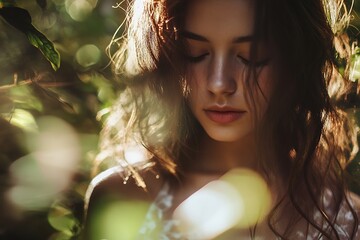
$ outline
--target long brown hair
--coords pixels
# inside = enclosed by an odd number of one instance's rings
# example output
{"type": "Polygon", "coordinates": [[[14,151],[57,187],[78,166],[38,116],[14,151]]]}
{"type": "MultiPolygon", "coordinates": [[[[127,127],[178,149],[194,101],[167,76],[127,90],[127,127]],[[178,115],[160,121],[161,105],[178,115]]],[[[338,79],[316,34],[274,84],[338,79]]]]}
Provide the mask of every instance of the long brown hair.
{"type": "MultiPolygon", "coordinates": [[[[344,167],[356,152],[356,132],[353,124],[343,109],[337,107],[337,101],[344,98],[350,89],[346,74],[340,75],[336,68],[334,42],[343,32],[344,27],[339,27],[341,9],[345,9],[341,0],[304,0],[300,1],[278,0],[267,1],[257,0],[255,6],[255,41],[252,45],[251,56],[256,56],[258,39],[265,41],[272,49],[272,60],[275,67],[273,94],[268,100],[268,108],[265,114],[257,123],[258,134],[259,158],[264,177],[271,181],[275,179],[285,185],[286,191],[275,208],[270,213],[268,223],[274,234],[281,238],[289,238],[295,232],[292,226],[301,219],[305,219],[309,227],[317,230],[320,236],[339,240],[339,230],[336,226],[338,213],[344,204],[353,216],[354,220],[351,230],[347,233],[350,238],[354,238],[358,224],[357,215],[347,197],[344,167]],[[276,226],[283,215],[284,205],[292,213],[293,219],[283,231],[276,226]],[[328,89],[336,85],[343,86],[333,96],[329,96],[328,89]],[[331,206],[325,206],[324,201],[327,196],[333,200],[331,206]],[[314,219],[315,212],[320,214],[320,219],[314,219]]],[[[128,144],[134,143],[141,144],[150,153],[149,160],[140,166],[152,164],[159,166],[161,174],[172,180],[181,169],[181,159],[191,153],[201,128],[188,109],[185,98],[187,94],[185,48],[181,36],[188,0],[134,0],[130,5],[127,20],[127,32],[121,40],[120,49],[112,56],[114,70],[125,89],[120,94],[119,101],[115,103],[102,132],[102,150],[101,159],[116,158],[137,181],[139,185],[145,187],[144,183],[133,165],[127,163],[124,157],[124,150],[128,144]]],[[[249,88],[257,87],[256,83],[249,76],[247,83],[249,88]]]]}
{"type": "Polygon", "coordinates": [[[277,74],[278,81],[269,104],[269,108],[265,117],[259,140],[264,148],[263,155],[263,168],[267,170],[278,166],[273,173],[281,173],[280,180],[288,184],[284,201],[275,208],[270,215],[270,226],[278,236],[287,236],[278,233],[275,227],[276,219],[280,205],[286,203],[286,198],[294,210],[294,222],[289,222],[289,227],[297,221],[296,215],[300,218],[305,218],[310,226],[318,230],[321,235],[330,239],[340,239],[338,231],[335,227],[336,219],[342,203],[346,202],[354,217],[353,229],[349,234],[353,239],[357,226],[357,217],[347,199],[343,168],[356,152],[356,132],[351,121],[345,111],[336,106],[336,101],[343,98],[350,88],[348,80],[337,72],[335,60],[335,50],[333,46],[334,39],[340,32],[333,32],[326,15],[332,11],[340,12],[341,2],[327,1],[324,7],[322,1],[286,1],[279,0],[270,2],[264,1],[258,1],[258,5],[260,14],[259,25],[265,27],[268,31],[267,35],[273,48],[278,67],[277,74]],[[336,96],[330,97],[328,93],[328,87],[335,84],[341,85],[336,96]],[[327,229],[314,220],[314,211],[321,213],[322,221],[326,223],[327,229]],[[330,208],[324,207],[324,199],[327,194],[331,196],[333,203],[330,208]]]}

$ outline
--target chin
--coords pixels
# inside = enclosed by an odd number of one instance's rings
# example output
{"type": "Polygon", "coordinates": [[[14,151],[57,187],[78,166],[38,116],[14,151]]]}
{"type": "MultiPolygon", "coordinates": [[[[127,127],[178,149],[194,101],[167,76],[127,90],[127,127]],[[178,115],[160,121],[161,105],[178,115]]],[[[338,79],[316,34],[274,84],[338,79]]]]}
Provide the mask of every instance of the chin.
{"type": "Polygon", "coordinates": [[[218,130],[210,129],[212,130],[208,131],[205,130],[207,134],[212,140],[220,142],[232,143],[233,142],[238,142],[245,139],[250,135],[251,131],[246,131],[226,130],[218,130]]]}

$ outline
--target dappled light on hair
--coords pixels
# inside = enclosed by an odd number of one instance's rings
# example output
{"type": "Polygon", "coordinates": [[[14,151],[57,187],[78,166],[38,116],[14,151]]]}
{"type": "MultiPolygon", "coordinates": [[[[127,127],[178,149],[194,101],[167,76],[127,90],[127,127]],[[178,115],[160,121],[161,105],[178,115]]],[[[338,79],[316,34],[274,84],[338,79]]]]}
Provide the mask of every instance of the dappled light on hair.
{"type": "Polygon", "coordinates": [[[149,157],[148,158],[148,153],[146,149],[143,146],[134,144],[129,146],[125,149],[124,154],[126,161],[129,164],[134,164],[146,161],[149,157]]]}
{"type": "MultiPolygon", "coordinates": [[[[352,68],[350,72],[350,77],[349,75],[350,80],[351,80],[355,82],[355,81],[360,79],[360,57],[357,57],[354,61],[352,65],[352,68]]],[[[360,52],[360,51],[359,47],[357,50],[360,52]]]]}
{"type": "MultiPolygon", "coordinates": [[[[341,75],[337,73],[333,74],[331,81],[327,89],[329,96],[333,98],[339,98],[342,94],[344,92],[345,86],[345,82],[341,79],[341,75]]],[[[333,69],[334,72],[337,70],[333,69]]]]}
{"type": "Polygon", "coordinates": [[[156,34],[147,37],[147,31],[151,29],[154,30],[151,25],[155,23],[149,21],[149,19],[145,17],[148,14],[155,16],[159,14],[153,11],[156,10],[151,7],[151,1],[135,0],[127,16],[129,19],[131,14],[131,20],[133,23],[128,30],[127,35],[131,37],[126,40],[126,45],[124,45],[124,48],[119,50],[119,56],[125,54],[127,58],[118,59],[121,63],[116,63],[116,70],[124,69],[116,73],[126,73],[127,77],[136,75],[143,71],[154,70],[156,67],[156,63],[159,57],[159,44],[156,38],[156,34]]]}
{"type": "Polygon", "coordinates": [[[29,155],[23,157],[12,164],[10,171],[12,177],[15,184],[8,192],[9,200],[17,206],[25,210],[36,210],[48,207],[51,202],[60,192],[65,190],[69,185],[76,170],[80,159],[80,147],[79,140],[74,129],[68,124],[62,120],[52,117],[44,117],[38,120],[38,127],[39,131],[36,133],[29,133],[27,138],[28,146],[31,152],[29,155]]]}
{"type": "MultiPolygon", "coordinates": [[[[135,171],[141,163],[145,164],[161,161],[168,157],[163,151],[165,145],[170,145],[174,132],[173,125],[177,124],[176,113],[165,104],[160,101],[155,94],[150,94],[149,89],[145,89],[143,94],[136,95],[124,90],[111,109],[106,109],[98,114],[98,119],[103,120],[105,124],[100,136],[100,151],[96,158],[96,164],[93,174],[94,176],[100,170],[100,166],[108,164],[113,165],[114,163],[123,167],[125,171],[134,176],[138,175],[135,171]],[[166,118],[174,120],[170,122],[165,120],[166,118]]],[[[174,164],[170,162],[169,167],[174,170],[174,164]]]]}
{"type": "Polygon", "coordinates": [[[352,16],[351,17],[352,5],[350,9],[347,8],[345,1],[341,0],[339,1],[323,1],[326,15],[332,29],[335,34],[338,33],[342,32],[346,26],[348,26],[351,20],[352,16]]]}
{"type": "Polygon", "coordinates": [[[247,169],[233,169],[218,180],[209,183],[193,194],[181,204],[177,208],[174,213],[174,217],[179,223],[179,229],[187,235],[191,239],[211,239],[223,233],[232,228],[245,229],[253,226],[262,221],[269,211],[271,204],[271,196],[264,180],[256,173],[247,169]]]}

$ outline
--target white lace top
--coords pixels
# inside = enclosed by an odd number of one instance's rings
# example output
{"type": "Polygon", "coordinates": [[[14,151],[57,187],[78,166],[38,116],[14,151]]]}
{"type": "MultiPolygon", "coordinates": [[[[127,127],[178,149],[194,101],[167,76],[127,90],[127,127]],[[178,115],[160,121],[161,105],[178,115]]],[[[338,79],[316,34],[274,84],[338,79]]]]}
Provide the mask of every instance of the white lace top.
{"type": "MultiPolygon", "coordinates": [[[[172,207],[173,201],[173,196],[168,185],[164,185],[162,189],[158,194],[155,200],[151,205],[147,213],[144,223],[139,231],[138,240],[199,240],[201,239],[186,236],[181,232],[177,230],[179,222],[173,219],[168,219],[165,217],[167,212],[172,207]]],[[[335,227],[341,240],[350,239],[349,233],[351,233],[354,219],[352,214],[344,204],[341,209],[338,215],[338,222],[345,223],[340,225],[336,223],[335,227]]],[[[296,233],[296,239],[304,239],[308,240],[317,239],[326,239],[322,237],[319,238],[319,233],[314,228],[310,228],[307,234],[300,230],[296,233]]],[[[329,190],[325,195],[327,196],[324,202],[325,206],[330,206],[331,193],[329,190]]],[[[227,237],[217,237],[214,239],[225,240],[234,240],[239,238],[234,236],[230,237],[227,234],[227,237]]],[[[318,211],[315,216],[315,220],[321,222],[321,215],[318,211]]],[[[358,228],[355,239],[360,239],[360,228],[358,225],[358,228]]],[[[254,239],[258,240],[263,239],[269,239],[261,236],[256,236],[254,239]]],[[[251,239],[249,236],[244,239],[251,239]]],[[[276,239],[275,235],[273,239],[276,239]]]]}

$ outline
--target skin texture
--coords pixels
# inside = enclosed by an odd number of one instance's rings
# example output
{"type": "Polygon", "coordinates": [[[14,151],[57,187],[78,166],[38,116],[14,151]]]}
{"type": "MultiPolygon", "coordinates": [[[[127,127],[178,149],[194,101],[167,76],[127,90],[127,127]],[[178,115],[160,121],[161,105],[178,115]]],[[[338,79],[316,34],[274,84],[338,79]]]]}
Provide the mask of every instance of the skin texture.
{"type": "Polygon", "coordinates": [[[249,72],[249,64],[254,22],[252,1],[246,0],[237,1],[233,0],[225,1],[215,0],[203,1],[191,1],[185,19],[185,32],[184,37],[187,44],[189,57],[188,76],[190,84],[190,93],[188,99],[188,103],[193,114],[203,128],[206,134],[202,135],[200,150],[196,158],[191,161],[191,169],[222,173],[234,167],[242,167],[255,168],[256,164],[254,154],[256,150],[254,139],[254,128],[255,116],[261,116],[267,108],[267,100],[271,93],[271,80],[270,76],[271,62],[260,64],[270,58],[264,48],[260,47],[254,63],[259,65],[256,69],[258,75],[258,85],[254,84],[254,89],[248,89],[245,84],[246,79],[249,72]],[[247,99],[248,91],[252,91],[255,107],[251,105],[247,99]]]}
{"type": "MultiPolygon", "coordinates": [[[[248,135],[253,133],[255,110],[246,100],[247,91],[253,91],[245,87],[245,80],[249,71],[249,63],[254,21],[252,1],[246,0],[237,1],[233,0],[227,1],[212,0],[208,1],[200,0],[191,3],[185,19],[185,31],[200,35],[203,39],[185,35],[190,54],[190,65],[188,69],[188,75],[190,79],[190,89],[189,105],[194,115],[211,139],[216,141],[233,143],[237,142],[241,143],[248,135]]],[[[254,98],[259,116],[265,111],[267,106],[266,99],[270,94],[269,63],[256,68],[260,74],[258,80],[259,87],[255,87],[254,98]]],[[[260,62],[268,58],[265,51],[260,50],[256,61],[260,62]]]]}

